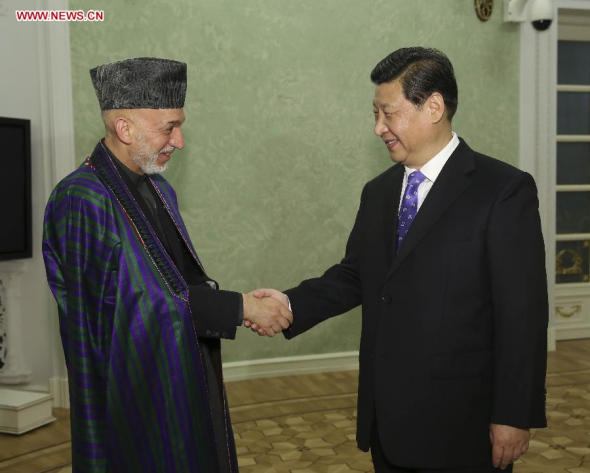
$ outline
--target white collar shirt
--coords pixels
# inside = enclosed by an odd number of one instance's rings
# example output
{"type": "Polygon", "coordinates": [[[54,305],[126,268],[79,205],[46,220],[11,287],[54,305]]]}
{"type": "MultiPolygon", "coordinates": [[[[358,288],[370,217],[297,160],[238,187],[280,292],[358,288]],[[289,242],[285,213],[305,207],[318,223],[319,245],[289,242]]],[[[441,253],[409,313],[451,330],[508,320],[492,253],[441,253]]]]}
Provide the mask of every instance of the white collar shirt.
{"type": "MultiPolygon", "coordinates": [[[[418,186],[418,211],[426,198],[435,181],[438,177],[444,166],[452,154],[460,143],[459,139],[456,133],[452,131],[452,137],[448,144],[437,154],[424,165],[420,170],[426,179],[418,186]]],[[[400,207],[406,187],[407,188],[408,176],[416,170],[405,166],[405,170],[403,180],[400,199],[400,207]]]]}

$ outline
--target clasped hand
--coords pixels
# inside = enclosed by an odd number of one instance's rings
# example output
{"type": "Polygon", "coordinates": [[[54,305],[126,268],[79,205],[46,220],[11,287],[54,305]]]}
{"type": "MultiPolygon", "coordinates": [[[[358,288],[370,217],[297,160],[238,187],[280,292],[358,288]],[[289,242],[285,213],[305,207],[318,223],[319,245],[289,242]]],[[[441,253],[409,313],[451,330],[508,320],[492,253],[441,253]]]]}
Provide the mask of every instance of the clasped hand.
{"type": "Polygon", "coordinates": [[[243,294],[244,318],[244,325],[261,335],[273,336],[283,330],[288,329],[293,320],[293,316],[288,307],[288,300],[286,296],[278,291],[271,289],[261,289],[248,294],[243,294]]]}

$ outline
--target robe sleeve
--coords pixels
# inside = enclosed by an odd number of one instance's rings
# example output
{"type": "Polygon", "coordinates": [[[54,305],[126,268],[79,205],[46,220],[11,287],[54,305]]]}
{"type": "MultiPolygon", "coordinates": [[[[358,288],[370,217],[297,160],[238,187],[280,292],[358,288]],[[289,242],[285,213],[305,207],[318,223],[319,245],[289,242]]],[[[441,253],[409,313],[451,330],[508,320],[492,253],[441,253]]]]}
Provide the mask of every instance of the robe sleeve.
{"type": "Polygon", "coordinates": [[[106,446],[108,437],[106,405],[107,381],[109,366],[109,355],[117,290],[117,274],[120,252],[120,244],[110,202],[106,193],[94,180],[81,178],[73,183],[69,181],[63,182],[53,191],[46,209],[44,224],[43,253],[49,286],[57,302],[63,347],[68,370],[71,412],[73,463],[77,472],[107,472],[106,446]]]}

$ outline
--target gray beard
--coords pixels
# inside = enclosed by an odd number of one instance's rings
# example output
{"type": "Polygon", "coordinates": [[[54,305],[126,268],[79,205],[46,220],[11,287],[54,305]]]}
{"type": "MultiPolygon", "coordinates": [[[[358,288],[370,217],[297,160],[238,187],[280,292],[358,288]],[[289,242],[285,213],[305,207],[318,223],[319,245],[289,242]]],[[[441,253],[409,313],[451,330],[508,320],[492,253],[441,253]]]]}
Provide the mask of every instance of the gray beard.
{"type": "MultiPolygon", "coordinates": [[[[168,162],[162,165],[157,164],[158,155],[162,150],[155,154],[151,154],[151,151],[147,145],[143,144],[140,147],[140,148],[136,154],[132,156],[132,160],[134,164],[140,168],[142,172],[149,175],[162,173],[166,170],[168,162]]],[[[143,140],[142,136],[139,141],[143,140]]]]}
{"type": "Polygon", "coordinates": [[[132,160],[141,170],[144,173],[149,175],[162,173],[166,170],[168,162],[162,165],[157,164],[158,154],[149,156],[139,155],[133,156],[132,160]]]}

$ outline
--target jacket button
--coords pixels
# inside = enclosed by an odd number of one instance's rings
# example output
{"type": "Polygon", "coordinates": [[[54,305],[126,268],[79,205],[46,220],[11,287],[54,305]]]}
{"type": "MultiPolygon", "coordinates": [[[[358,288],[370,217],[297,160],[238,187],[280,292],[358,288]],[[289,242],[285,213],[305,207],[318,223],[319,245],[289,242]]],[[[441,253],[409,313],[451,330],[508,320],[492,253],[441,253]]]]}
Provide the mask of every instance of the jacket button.
{"type": "Polygon", "coordinates": [[[386,294],[382,296],[382,302],[386,304],[387,304],[391,303],[392,299],[392,297],[390,295],[386,294]]]}

